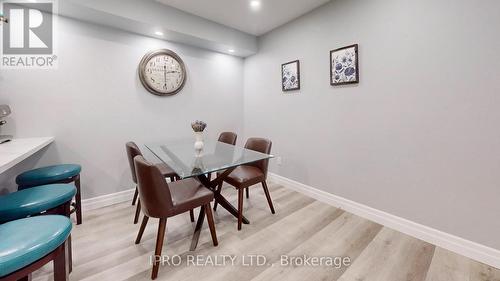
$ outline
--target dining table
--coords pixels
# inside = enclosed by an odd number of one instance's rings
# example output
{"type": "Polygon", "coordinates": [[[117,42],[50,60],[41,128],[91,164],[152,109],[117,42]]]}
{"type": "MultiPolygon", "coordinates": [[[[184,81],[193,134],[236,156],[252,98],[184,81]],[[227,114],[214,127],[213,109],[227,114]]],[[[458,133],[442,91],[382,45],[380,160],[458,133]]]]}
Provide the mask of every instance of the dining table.
{"type": "MultiPolygon", "coordinates": [[[[144,143],[145,147],[150,151],[155,158],[171,167],[177,174],[180,180],[190,178],[197,178],[201,184],[213,192],[215,201],[223,208],[235,217],[238,218],[238,210],[216,189],[234,169],[239,166],[271,158],[274,156],[262,153],[241,147],[224,143],[214,140],[205,140],[202,151],[194,150],[194,139],[181,139],[179,140],[174,140],[144,143]]],[[[191,252],[195,250],[198,242],[205,215],[203,208],[201,208],[196,225],[190,248],[191,252]]],[[[243,216],[243,224],[249,224],[249,220],[243,216]]]]}

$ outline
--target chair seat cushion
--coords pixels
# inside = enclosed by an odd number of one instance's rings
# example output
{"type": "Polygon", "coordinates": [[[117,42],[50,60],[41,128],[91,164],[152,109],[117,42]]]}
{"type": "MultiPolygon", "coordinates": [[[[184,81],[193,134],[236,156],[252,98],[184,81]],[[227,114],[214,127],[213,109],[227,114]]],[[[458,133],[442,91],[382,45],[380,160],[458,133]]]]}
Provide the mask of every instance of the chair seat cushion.
{"type": "Polygon", "coordinates": [[[259,169],[253,166],[242,165],[236,168],[223,180],[237,188],[245,188],[252,185],[256,184],[265,180],[265,176],[263,172],[259,169]]]}
{"type": "Polygon", "coordinates": [[[52,184],[50,185],[43,185],[11,193],[0,197],[0,223],[22,218],[39,213],[54,208],[72,200],[76,193],[76,189],[74,185],[70,184],[52,184]]]}
{"type": "Polygon", "coordinates": [[[213,192],[208,189],[195,179],[189,178],[190,179],[181,180],[173,182],[168,184],[170,191],[175,211],[174,215],[179,214],[206,204],[212,201],[214,197],[213,192]]]}
{"type": "Polygon", "coordinates": [[[41,185],[53,183],[67,179],[68,179],[77,175],[81,172],[81,166],[74,164],[63,164],[57,165],[44,167],[27,171],[21,174],[16,177],[16,183],[21,187],[19,188],[25,187],[41,185]]]}
{"type": "Polygon", "coordinates": [[[71,222],[67,217],[56,215],[49,215],[26,218],[13,221],[0,225],[0,277],[5,276],[22,268],[42,258],[53,251],[65,242],[71,232],[72,226],[71,222]]]}
{"type": "Polygon", "coordinates": [[[156,164],[156,168],[157,166],[163,176],[166,177],[173,177],[177,176],[177,175],[173,169],[171,167],[164,163],[158,163],[160,164],[156,164]]]}

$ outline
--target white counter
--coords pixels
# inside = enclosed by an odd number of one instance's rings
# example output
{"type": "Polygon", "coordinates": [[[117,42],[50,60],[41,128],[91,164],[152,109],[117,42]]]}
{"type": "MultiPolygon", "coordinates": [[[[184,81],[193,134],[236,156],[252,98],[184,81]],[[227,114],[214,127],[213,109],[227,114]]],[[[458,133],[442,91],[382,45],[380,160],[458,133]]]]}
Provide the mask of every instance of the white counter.
{"type": "Polygon", "coordinates": [[[40,150],[54,141],[54,137],[39,137],[37,138],[27,138],[13,139],[12,141],[0,144],[0,173],[2,173],[14,166],[40,150]]]}

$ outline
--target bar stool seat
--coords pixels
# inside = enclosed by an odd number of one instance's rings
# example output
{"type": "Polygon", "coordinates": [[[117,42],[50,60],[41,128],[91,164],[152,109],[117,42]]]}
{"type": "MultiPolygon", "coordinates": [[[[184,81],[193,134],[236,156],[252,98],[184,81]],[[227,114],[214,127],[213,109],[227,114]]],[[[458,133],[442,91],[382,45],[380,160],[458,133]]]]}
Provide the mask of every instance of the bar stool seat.
{"type": "Polygon", "coordinates": [[[21,219],[5,223],[0,225],[0,235],[1,239],[0,248],[0,278],[10,274],[27,266],[41,259],[63,244],[69,237],[72,227],[71,221],[67,217],[56,215],[40,216],[21,219]]]}
{"type": "Polygon", "coordinates": [[[77,176],[81,171],[81,166],[76,164],[59,164],[61,165],[56,165],[44,167],[27,171],[21,174],[16,177],[16,182],[21,190],[26,188],[26,187],[42,185],[62,181],[77,176]]]}
{"type": "MultiPolygon", "coordinates": [[[[71,200],[76,193],[76,189],[74,185],[70,184],[51,184],[49,185],[43,185],[11,193],[0,197],[0,223],[14,220],[22,218],[55,208],[71,200]]],[[[4,243],[3,236],[0,236],[2,239],[2,244],[4,243]]]]}
{"type": "Polygon", "coordinates": [[[16,182],[18,185],[18,190],[23,190],[34,186],[50,184],[62,183],[66,184],[70,183],[74,183],[76,189],[75,202],[71,204],[74,208],[71,212],[76,212],[76,220],[78,225],[82,224],[81,187],[80,178],[81,166],[76,164],[60,164],[58,165],[48,166],[27,171],[21,174],[16,177],[16,182]]]}

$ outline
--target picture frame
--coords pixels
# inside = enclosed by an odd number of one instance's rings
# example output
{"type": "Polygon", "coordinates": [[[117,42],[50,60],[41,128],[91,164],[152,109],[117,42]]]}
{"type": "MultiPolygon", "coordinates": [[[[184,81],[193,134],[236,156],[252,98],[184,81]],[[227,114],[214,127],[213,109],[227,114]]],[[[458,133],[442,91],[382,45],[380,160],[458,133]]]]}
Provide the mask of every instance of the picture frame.
{"type": "Polygon", "coordinates": [[[299,60],[295,60],[282,64],[281,67],[281,74],[282,91],[284,92],[291,91],[300,90],[300,62],[299,60]]]}
{"type": "Polygon", "coordinates": [[[330,85],[334,86],[341,85],[351,84],[355,84],[359,83],[359,63],[358,48],[358,44],[351,45],[336,49],[330,51],[330,85]]]}

